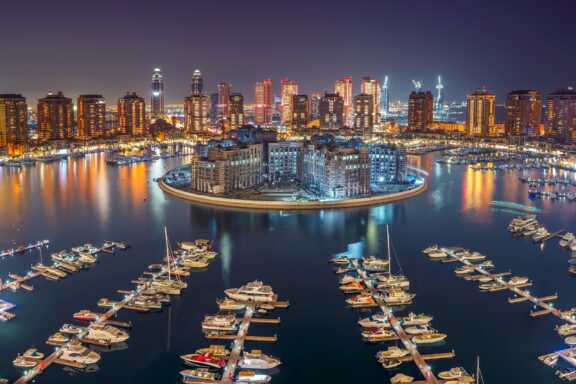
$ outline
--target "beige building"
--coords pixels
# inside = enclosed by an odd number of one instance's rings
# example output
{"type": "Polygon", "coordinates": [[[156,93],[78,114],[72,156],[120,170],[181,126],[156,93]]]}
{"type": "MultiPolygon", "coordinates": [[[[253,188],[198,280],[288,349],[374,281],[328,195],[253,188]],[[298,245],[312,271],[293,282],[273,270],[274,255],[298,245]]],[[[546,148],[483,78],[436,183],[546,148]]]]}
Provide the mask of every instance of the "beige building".
{"type": "Polygon", "coordinates": [[[0,97],[0,146],[5,146],[11,144],[23,144],[27,142],[28,135],[27,112],[27,106],[26,99],[20,95],[14,94],[2,94],[0,97]]]}
{"type": "Polygon", "coordinates": [[[494,135],[495,115],[495,95],[489,93],[484,89],[479,89],[474,93],[468,95],[467,100],[466,133],[466,134],[476,136],[489,136],[494,135]]]}
{"type": "Polygon", "coordinates": [[[106,104],[103,95],[80,95],[77,100],[77,123],[76,138],[82,139],[86,139],[103,136],[106,132],[106,104]]]}
{"type": "Polygon", "coordinates": [[[184,122],[185,130],[190,133],[206,132],[210,129],[209,110],[210,108],[208,96],[204,94],[194,94],[185,98],[184,107],[184,122]]]}
{"type": "Polygon", "coordinates": [[[298,84],[295,82],[284,78],[281,82],[281,122],[286,125],[291,126],[292,111],[293,103],[293,96],[298,94],[298,84]]]}
{"type": "Polygon", "coordinates": [[[147,129],[145,111],[145,100],[137,95],[134,91],[133,93],[128,93],[123,97],[118,100],[118,133],[121,135],[138,136],[147,135],[147,129]]]}
{"type": "Polygon", "coordinates": [[[57,94],[49,93],[46,97],[39,99],[37,109],[38,132],[39,139],[43,141],[54,140],[65,140],[73,137],[73,131],[74,119],[72,101],[70,98],[65,97],[60,90],[57,94]]]}

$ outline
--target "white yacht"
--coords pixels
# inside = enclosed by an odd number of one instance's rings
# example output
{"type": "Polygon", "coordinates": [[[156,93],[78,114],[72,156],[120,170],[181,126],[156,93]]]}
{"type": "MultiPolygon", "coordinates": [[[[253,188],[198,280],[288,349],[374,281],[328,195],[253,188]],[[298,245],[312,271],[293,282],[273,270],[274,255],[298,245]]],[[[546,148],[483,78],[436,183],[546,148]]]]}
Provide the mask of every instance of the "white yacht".
{"type": "Polygon", "coordinates": [[[236,330],[238,322],[235,315],[211,315],[209,316],[205,316],[202,322],[202,327],[203,331],[232,331],[236,330]]]}
{"type": "Polygon", "coordinates": [[[78,261],[81,263],[90,265],[96,263],[97,259],[94,255],[88,253],[80,252],[78,256],[78,261]]]}
{"type": "Polygon", "coordinates": [[[268,375],[263,374],[259,374],[253,371],[242,371],[238,373],[238,374],[234,382],[239,384],[260,383],[268,383],[272,378],[268,375]]]}
{"type": "Polygon", "coordinates": [[[543,227],[536,231],[536,232],[532,237],[533,241],[537,242],[540,241],[550,235],[550,232],[545,228],[543,227]]]}
{"type": "Polygon", "coordinates": [[[508,282],[509,285],[513,285],[514,286],[526,284],[529,282],[529,278],[527,277],[526,277],[515,276],[511,278],[510,279],[508,282]]]}
{"type": "Polygon", "coordinates": [[[211,354],[216,357],[221,358],[225,358],[229,356],[230,355],[230,351],[223,345],[210,345],[209,347],[197,349],[195,353],[202,354],[211,354]]]}
{"type": "Polygon", "coordinates": [[[243,355],[238,364],[240,368],[253,369],[260,369],[264,370],[268,369],[272,369],[278,366],[281,362],[277,359],[273,357],[265,355],[259,350],[253,350],[249,352],[244,352],[243,355]]]}
{"type": "Polygon", "coordinates": [[[426,248],[422,251],[423,253],[428,254],[435,252],[438,250],[438,245],[435,244],[426,248]]]}
{"type": "Polygon", "coordinates": [[[390,328],[391,326],[389,322],[388,317],[382,313],[378,313],[362,319],[357,322],[361,327],[368,328],[390,328]]]}
{"type": "Polygon", "coordinates": [[[206,259],[202,257],[188,257],[190,258],[185,258],[181,260],[181,262],[184,267],[193,268],[205,268],[209,265],[209,261],[206,259]]]}
{"type": "Polygon", "coordinates": [[[427,325],[415,325],[413,326],[409,326],[404,329],[407,334],[412,336],[415,335],[425,334],[429,333],[433,333],[436,331],[427,325]]]}
{"type": "Polygon", "coordinates": [[[370,293],[362,293],[358,295],[357,295],[352,298],[346,299],[346,301],[351,307],[356,308],[364,308],[375,307],[379,305],[377,303],[370,293]]]}
{"type": "Polygon", "coordinates": [[[101,325],[93,324],[87,327],[88,332],[85,337],[89,339],[101,340],[105,340],[111,343],[120,343],[125,341],[129,339],[128,333],[113,326],[109,325],[101,325]]]}
{"type": "Polygon", "coordinates": [[[490,259],[479,264],[478,267],[484,269],[484,270],[493,269],[494,267],[494,263],[490,259]]]}
{"type": "Polygon", "coordinates": [[[245,309],[246,305],[235,301],[230,299],[224,299],[222,300],[217,301],[220,310],[225,311],[240,311],[245,309]]]}
{"type": "Polygon", "coordinates": [[[474,272],[474,266],[464,265],[455,270],[454,273],[458,275],[462,275],[467,274],[474,272]]]}
{"type": "Polygon", "coordinates": [[[357,283],[362,281],[362,279],[360,278],[358,278],[348,274],[346,274],[340,278],[339,283],[341,285],[343,285],[351,283],[357,283]]]}
{"type": "Polygon", "coordinates": [[[70,334],[78,334],[82,332],[85,328],[77,326],[70,324],[62,324],[64,325],[60,328],[60,332],[70,334]]]}
{"type": "Polygon", "coordinates": [[[399,305],[410,304],[415,295],[398,288],[393,288],[385,291],[383,300],[386,304],[391,305],[399,305]]]}
{"type": "Polygon", "coordinates": [[[445,339],[447,336],[446,334],[436,333],[426,333],[428,334],[423,334],[414,336],[412,339],[413,342],[418,345],[423,344],[430,344],[439,342],[445,339]]]}
{"type": "Polygon", "coordinates": [[[432,318],[434,317],[423,314],[416,314],[412,312],[410,312],[407,316],[403,318],[403,326],[422,325],[428,324],[434,319],[432,318]]]}
{"type": "Polygon", "coordinates": [[[83,364],[88,365],[97,363],[100,359],[100,355],[96,352],[84,346],[80,342],[73,340],[61,347],[62,353],[59,357],[59,359],[83,364]]]}
{"type": "Polygon", "coordinates": [[[464,369],[457,367],[454,368],[452,368],[448,371],[443,371],[438,374],[438,377],[442,379],[447,380],[457,379],[465,375],[464,369]]]}
{"type": "Polygon", "coordinates": [[[444,258],[447,257],[447,253],[441,250],[437,250],[437,251],[432,252],[428,254],[429,258],[434,259],[444,258]]]}
{"type": "Polygon", "coordinates": [[[273,302],[277,300],[277,295],[273,291],[271,286],[265,285],[259,280],[255,280],[239,288],[232,288],[225,290],[225,294],[230,298],[234,300],[245,301],[268,302],[273,302]]]}
{"type": "Polygon", "coordinates": [[[409,351],[405,349],[400,348],[396,346],[390,346],[387,350],[381,351],[379,351],[376,355],[376,359],[381,360],[387,358],[395,358],[407,356],[409,353],[409,351]]]}
{"type": "Polygon", "coordinates": [[[473,253],[469,253],[461,258],[470,261],[476,261],[483,260],[487,257],[478,252],[471,252],[473,253]]]}
{"type": "Polygon", "coordinates": [[[556,328],[557,331],[559,335],[563,336],[567,336],[571,335],[576,334],[576,324],[568,324],[568,323],[560,326],[556,328]]]}
{"type": "Polygon", "coordinates": [[[339,287],[340,290],[345,293],[357,293],[361,292],[367,288],[360,282],[353,282],[346,284],[339,287]]]}
{"type": "Polygon", "coordinates": [[[391,384],[395,384],[408,383],[413,382],[414,378],[401,373],[398,373],[390,379],[391,384]]]}
{"type": "Polygon", "coordinates": [[[389,265],[389,260],[380,259],[375,257],[376,256],[370,256],[366,258],[365,258],[363,262],[364,269],[369,272],[381,272],[386,271],[389,265]]]}
{"type": "Polygon", "coordinates": [[[573,233],[568,232],[564,234],[560,241],[560,246],[565,247],[569,246],[571,242],[575,239],[575,237],[573,233]]]}
{"type": "Polygon", "coordinates": [[[377,289],[394,288],[401,288],[408,289],[410,285],[410,281],[406,277],[402,275],[390,275],[380,274],[376,276],[378,281],[377,289]]]}
{"type": "Polygon", "coordinates": [[[390,330],[380,328],[376,329],[370,329],[362,331],[361,334],[365,341],[370,342],[379,342],[384,341],[393,340],[397,338],[396,333],[390,330]]]}

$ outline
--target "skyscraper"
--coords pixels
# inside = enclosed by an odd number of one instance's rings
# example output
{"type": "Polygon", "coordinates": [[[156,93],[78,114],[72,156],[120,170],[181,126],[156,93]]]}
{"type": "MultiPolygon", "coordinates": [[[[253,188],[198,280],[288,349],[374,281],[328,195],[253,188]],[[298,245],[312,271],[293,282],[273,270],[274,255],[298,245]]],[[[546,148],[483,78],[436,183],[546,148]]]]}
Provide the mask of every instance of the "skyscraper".
{"type": "Polygon", "coordinates": [[[161,71],[159,68],[155,68],[153,73],[151,87],[151,115],[152,119],[157,119],[164,115],[164,99],[163,76],[161,71]]]}
{"type": "Polygon", "coordinates": [[[284,78],[281,82],[281,120],[282,124],[289,125],[291,124],[292,108],[293,96],[298,94],[298,84],[295,82],[284,78]]]}
{"type": "Polygon", "coordinates": [[[211,93],[209,103],[210,101],[209,114],[209,119],[211,124],[215,124],[219,123],[218,110],[218,105],[219,97],[218,93],[211,93]]]}
{"type": "Polygon", "coordinates": [[[293,97],[292,120],[292,127],[297,130],[306,129],[309,119],[309,103],[307,95],[294,95],[293,97]]]}
{"type": "Polygon", "coordinates": [[[494,134],[495,116],[495,95],[488,93],[484,88],[476,90],[476,92],[467,96],[466,134],[471,135],[488,136],[494,134]]]}
{"type": "Polygon", "coordinates": [[[319,93],[312,93],[310,99],[310,118],[311,120],[315,120],[319,119],[320,114],[319,111],[319,105],[321,97],[319,93]]]}
{"type": "Polygon", "coordinates": [[[229,125],[230,129],[235,129],[241,127],[244,123],[244,100],[243,96],[239,93],[234,93],[229,96],[228,109],[228,117],[229,125]]]}
{"type": "Polygon", "coordinates": [[[373,104],[374,122],[379,122],[381,100],[380,85],[378,81],[369,77],[363,77],[361,85],[361,93],[371,95],[373,96],[373,104]]]}
{"type": "Polygon", "coordinates": [[[421,92],[412,91],[409,96],[408,111],[408,130],[425,130],[431,128],[433,121],[433,104],[434,102],[432,93],[429,91],[425,92],[419,91],[421,92]]]}
{"type": "Polygon", "coordinates": [[[147,131],[145,111],[145,100],[137,95],[136,92],[127,92],[126,95],[118,100],[118,133],[122,135],[139,136],[146,135],[147,131]]]}
{"type": "Polygon", "coordinates": [[[225,83],[220,83],[217,88],[218,88],[218,117],[221,119],[228,116],[228,105],[232,92],[232,88],[231,84],[225,83]]]}
{"type": "Polygon", "coordinates": [[[185,98],[184,113],[184,124],[186,132],[199,133],[208,131],[210,127],[209,114],[209,101],[207,96],[203,94],[194,94],[185,98]]]}
{"type": "Polygon", "coordinates": [[[338,93],[343,99],[344,107],[344,125],[351,127],[353,126],[354,110],[353,104],[352,85],[352,77],[346,77],[341,80],[336,80],[334,88],[334,93],[338,93]]]}
{"type": "Polygon", "coordinates": [[[563,142],[567,143],[572,141],[576,141],[576,92],[572,87],[559,89],[547,95],[546,104],[546,132],[548,136],[553,137],[563,142]]]}
{"type": "Polygon", "coordinates": [[[385,116],[387,116],[389,112],[389,107],[390,101],[388,85],[388,76],[385,76],[384,79],[381,92],[381,114],[385,116]]]}
{"type": "Polygon", "coordinates": [[[254,112],[255,116],[254,119],[256,124],[270,124],[272,121],[273,104],[272,100],[271,83],[271,79],[267,79],[262,82],[257,82],[255,86],[255,99],[254,112]]]}
{"type": "Polygon", "coordinates": [[[541,96],[537,91],[531,90],[516,90],[508,93],[506,98],[505,111],[505,130],[507,135],[525,135],[533,137],[540,134],[539,130],[542,119],[542,100],[541,96]]]}
{"type": "Polygon", "coordinates": [[[103,136],[106,132],[106,106],[104,98],[102,95],[80,95],[77,100],[77,126],[76,137],[82,139],[86,139],[103,136]]]}
{"type": "Polygon", "coordinates": [[[320,128],[325,129],[338,129],[342,128],[343,124],[343,98],[338,94],[325,92],[324,96],[320,100],[319,104],[320,124],[320,128]]]}
{"type": "Polygon", "coordinates": [[[354,123],[354,128],[358,130],[368,131],[372,131],[374,124],[374,116],[373,109],[374,105],[373,100],[373,96],[366,94],[361,94],[354,97],[354,112],[355,116],[354,123]]]}
{"type": "Polygon", "coordinates": [[[52,140],[62,140],[71,138],[73,135],[73,127],[74,121],[72,99],[65,97],[60,90],[57,94],[49,93],[45,98],[39,99],[37,108],[38,130],[39,139],[43,141],[52,140]]]}
{"type": "Polygon", "coordinates": [[[437,92],[436,96],[434,100],[434,110],[438,112],[442,110],[443,109],[444,101],[444,86],[442,82],[441,76],[438,76],[438,81],[436,87],[437,92]]]}
{"type": "Polygon", "coordinates": [[[27,106],[26,99],[22,96],[18,94],[0,94],[0,146],[4,146],[12,144],[23,144],[27,142],[28,136],[27,111],[27,106]]]}
{"type": "Polygon", "coordinates": [[[191,94],[193,95],[197,95],[204,94],[204,87],[202,75],[200,71],[201,70],[196,69],[193,73],[191,83],[191,94]]]}

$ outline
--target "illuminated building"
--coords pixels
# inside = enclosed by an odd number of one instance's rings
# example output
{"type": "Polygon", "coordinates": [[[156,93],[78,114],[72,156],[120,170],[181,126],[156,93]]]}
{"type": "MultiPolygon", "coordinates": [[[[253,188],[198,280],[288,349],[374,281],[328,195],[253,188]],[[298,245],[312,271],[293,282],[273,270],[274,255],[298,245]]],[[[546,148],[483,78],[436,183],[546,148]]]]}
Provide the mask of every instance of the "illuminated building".
{"type": "Polygon", "coordinates": [[[431,128],[433,121],[433,107],[434,101],[432,93],[429,91],[425,92],[419,91],[412,91],[409,96],[408,111],[408,130],[425,130],[431,128]]]}
{"type": "Polygon", "coordinates": [[[161,71],[159,68],[155,68],[153,73],[151,87],[151,116],[154,120],[159,118],[164,115],[164,99],[163,76],[161,71]]]}
{"type": "Polygon", "coordinates": [[[340,129],[343,125],[343,98],[339,94],[329,93],[325,92],[324,96],[321,97],[319,104],[320,129],[340,129]]]}
{"type": "Polygon", "coordinates": [[[390,184],[398,184],[405,183],[407,178],[406,169],[407,159],[404,147],[398,147],[394,145],[386,144],[376,144],[369,147],[370,169],[371,190],[374,192],[384,192],[390,184]]]}
{"type": "Polygon", "coordinates": [[[218,118],[218,103],[219,97],[218,93],[211,93],[210,96],[210,106],[209,115],[210,123],[213,124],[217,124],[219,119],[218,118]]]}
{"type": "Polygon", "coordinates": [[[229,96],[228,107],[228,117],[229,125],[230,129],[235,129],[244,125],[244,100],[243,96],[239,93],[235,93],[229,96]]]}
{"type": "Polygon", "coordinates": [[[488,136],[494,134],[495,116],[495,95],[490,94],[483,88],[476,91],[476,92],[467,96],[466,134],[480,136],[488,136]]]}
{"type": "Polygon", "coordinates": [[[281,82],[281,120],[282,124],[287,125],[291,124],[293,96],[298,94],[298,84],[295,82],[284,78],[281,82]]]}
{"type": "Polygon", "coordinates": [[[309,103],[307,95],[294,95],[292,105],[292,128],[298,130],[306,128],[309,121],[309,103]]]}
{"type": "Polygon", "coordinates": [[[319,93],[312,93],[310,99],[310,118],[311,120],[315,120],[319,119],[320,114],[319,110],[319,106],[321,97],[319,93]]]}
{"type": "Polygon", "coordinates": [[[539,127],[542,120],[542,98],[538,91],[531,90],[516,90],[508,93],[506,98],[505,111],[505,130],[507,135],[526,135],[532,137],[539,136],[540,132],[539,127]]]}
{"type": "Polygon", "coordinates": [[[201,70],[196,69],[193,73],[191,83],[191,94],[193,95],[197,95],[204,94],[204,87],[202,75],[200,71],[201,70]]]}
{"type": "Polygon", "coordinates": [[[267,79],[262,82],[257,82],[255,86],[255,91],[254,120],[256,124],[270,124],[272,121],[272,116],[273,108],[271,86],[271,80],[267,79]]]}
{"type": "Polygon", "coordinates": [[[268,167],[268,179],[271,183],[284,182],[291,182],[300,181],[302,175],[301,158],[300,158],[304,143],[297,141],[282,141],[274,143],[268,143],[268,157],[267,161],[268,167]]]}
{"type": "Polygon", "coordinates": [[[438,76],[438,82],[435,88],[436,88],[437,92],[436,96],[434,100],[434,108],[436,112],[438,112],[442,110],[444,105],[444,86],[442,82],[441,76],[438,76]]]}
{"type": "Polygon", "coordinates": [[[361,93],[364,94],[372,95],[373,99],[374,107],[373,106],[374,120],[375,122],[379,121],[380,111],[381,96],[380,89],[380,85],[378,81],[369,77],[363,77],[361,85],[361,93]]]}
{"type": "Polygon", "coordinates": [[[145,100],[137,95],[135,92],[129,93],[129,91],[126,95],[118,100],[118,132],[120,135],[141,136],[147,134],[147,130],[145,114],[145,100]]]}
{"type": "Polygon", "coordinates": [[[18,94],[0,94],[0,146],[6,146],[12,144],[23,144],[27,142],[28,136],[27,107],[26,98],[18,94]]]}
{"type": "Polygon", "coordinates": [[[566,143],[576,140],[576,91],[571,88],[560,89],[547,95],[546,104],[546,134],[559,140],[566,143]]]}
{"type": "Polygon", "coordinates": [[[340,95],[343,99],[343,103],[344,117],[343,121],[345,126],[352,127],[353,123],[354,113],[353,101],[352,88],[352,77],[346,77],[341,80],[336,80],[334,88],[334,92],[340,95]]]}
{"type": "Polygon", "coordinates": [[[374,126],[374,116],[373,109],[374,105],[373,100],[373,96],[366,94],[361,94],[354,97],[354,129],[359,130],[372,131],[374,126]]]}
{"type": "Polygon", "coordinates": [[[43,141],[52,140],[63,140],[72,138],[74,121],[72,99],[65,97],[60,90],[57,94],[49,93],[45,98],[39,99],[37,109],[38,131],[39,139],[43,141]]]}
{"type": "Polygon", "coordinates": [[[218,118],[221,119],[229,115],[229,110],[228,105],[230,98],[232,94],[232,88],[231,84],[225,83],[220,83],[217,88],[218,90],[218,102],[217,106],[218,114],[218,118]]]}
{"type": "Polygon", "coordinates": [[[194,133],[205,132],[209,131],[210,125],[209,113],[210,107],[208,97],[204,94],[194,94],[185,98],[184,105],[184,126],[186,131],[194,133]]]}
{"type": "Polygon", "coordinates": [[[77,124],[76,137],[82,139],[86,139],[103,136],[107,132],[106,123],[106,104],[103,95],[80,95],[77,100],[77,124]]]}
{"type": "Polygon", "coordinates": [[[390,110],[390,98],[388,84],[388,76],[385,76],[384,79],[381,92],[381,114],[385,116],[387,116],[390,110]]]}

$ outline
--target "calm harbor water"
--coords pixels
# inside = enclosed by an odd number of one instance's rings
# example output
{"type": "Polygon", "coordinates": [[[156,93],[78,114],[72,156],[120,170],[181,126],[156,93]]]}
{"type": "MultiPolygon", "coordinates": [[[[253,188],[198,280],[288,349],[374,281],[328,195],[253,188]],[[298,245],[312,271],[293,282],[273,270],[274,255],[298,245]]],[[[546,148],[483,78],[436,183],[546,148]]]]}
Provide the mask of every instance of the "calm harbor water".
{"type": "MultiPolygon", "coordinates": [[[[373,358],[379,347],[362,343],[356,322],[362,314],[347,309],[327,259],[334,253],[345,251],[350,244],[361,243],[364,254],[385,254],[385,224],[390,224],[394,248],[417,296],[411,310],[434,315],[433,327],[448,335],[445,345],[430,351],[456,351],[456,360],[431,363],[436,371],[460,364],[470,370],[479,354],[486,383],[557,383],[553,370],[538,362],[536,357],[562,347],[562,340],[553,330],[558,321],[552,316],[530,318],[530,304],[507,304],[508,293],[487,294],[479,292],[477,285],[454,276],[454,266],[429,261],[420,250],[433,243],[462,246],[485,253],[496,263],[496,269],[531,277],[535,295],[560,294],[555,303],[563,309],[576,306],[576,279],[569,276],[566,265],[571,253],[561,249],[555,239],[542,246],[508,235],[506,224],[517,213],[489,207],[492,200],[510,201],[542,207],[541,221],[551,229],[576,230],[576,202],[528,200],[527,185],[518,182],[518,172],[475,172],[469,168],[435,164],[433,155],[411,158],[413,164],[429,172],[430,189],[414,199],[370,208],[305,212],[255,212],[198,206],[164,195],[152,180],[187,159],[171,159],[119,167],[106,166],[103,155],[90,155],[84,158],[19,170],[0,169],[0,249],[45,238],[52,242],[44,255],[88,242],[99,244],[106,238],[132,243],[132,250],[101,255],[99,265],[57,283],[34,279],[35,292],[1,293],[0,298],[16,303],[16,319],[0,325],[0,377],[15,379],[20,373],[10,364],[14,357],[34,344],[45,353],[52,350],[44,341],[65,322],[72,322],[72,313],[83,308],[97,310],[96,302],[103,297],[118,298],[117,290],[131,288],[130,280],[137,277],[150,264],[161,260],[163,249],[163,226],[167,224],[172,242],[204,238],[214,239],[219,256],[206,272],[191,275],[186,293],[161,313],[137,314],[123,310],[117,319],[134,323],[129,342],[120,350],[103,352],[97,372],[81,373],[55,366],[37,379],[41,383],[177,383],[182,367],[178,356],[209,344],[202,336],[200,322],[204,315],[216,312],[215,299],[223,297],[223,290],[258,278],[273,286],[281,298],[291,302],[290,309],[277,311],[283,322],[279,325],[252,325],[251,335],[278,335],[278,343],[248,343],[247,348],[260,348],[284,361],[273,378],[273,383],[311,383],[388,382],[389,375],[373,358]]],[[[7,277],[8,272],[24,274],[40,257],[36,251],[0,260],[0,277],[7,277]]],[[[415,369],[409,362],[400,371],[416,376],[415,369]]]]}

